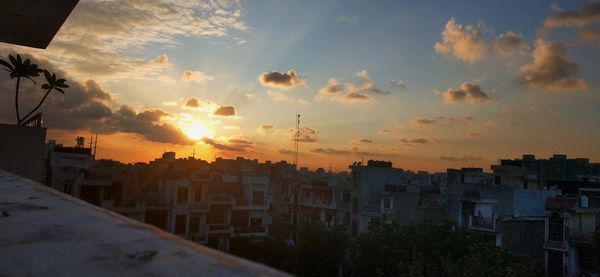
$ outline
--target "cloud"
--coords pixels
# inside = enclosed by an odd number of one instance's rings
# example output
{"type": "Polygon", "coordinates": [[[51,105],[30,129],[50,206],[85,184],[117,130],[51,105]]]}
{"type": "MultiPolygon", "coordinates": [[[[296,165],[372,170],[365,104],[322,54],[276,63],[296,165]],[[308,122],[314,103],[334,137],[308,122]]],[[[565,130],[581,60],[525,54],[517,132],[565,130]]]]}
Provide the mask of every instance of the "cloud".
{"type": "MultiPolygon", "coordinates": [[[[319,131],[313,129],[309,127],[301,127],[299,131],[299,141],[302,142],[312,143],[317,142],[318,138],[320,134],[319,131]]],[[[287,130],[292,140],[296,140],[296,130],[292,128],[291,128],[287,130]]]]}
{"type": "Polygon", "coordinates": [[[583,90],[587,89],[587,82],[582,79],[578,79],[575,77],[578,65],[569,59],[565,48],[563,44],[559,42],[550,42],[540,38],[537,39],[535,48],[533,52],[533,63],[522,66],[520,70],[521,76],[521,80],[531,88],[556,91],[563,90],[583,90]]]}
{"type": "Polygon", "coordinates": [[[366,70],[359,70],[355,75],[364,81],[359,86],[351,83],[340,83],[334,78],[329,78],[327,85],[320,89],[318,93],[315,97],[315,100],[326,100],[343,102],[354,103],[368,102],[373,99],[372,95],[384,95],[389,94],[389,92],[376,88],[370,78],[366,70]]]}
{"type": "Polygon", "coordinates": [[[582,8],[576,11],[563,11],[556,15],[548,18],[544,21],[544,27],[548,28],[567,27],[573,26],[580,27],[584,27],[595,23],[600,22],[600,2],[593,2],[591,3],[585,4],[582,8]]]}
{"type": "Polygon", "coordinates": [[[275,131],[275,127],[271,124],[263,124],[257,128],[257,131],[262,134],[267,134],[272,132],[275,131]]]}
{"type": "Polygon", "coordinates": [[[165,101],[160,103],[163,105],[166,106],[177,106],[178,104],[178,102],[176,101],[165,101]]]}
{"type": "Polygon", "coordinates": [[[296,153],[292,150],[284,149],[279,149],[277,152],[281,154],[288,155],[289,155],[296,153]]]}
{"type": "Polygon", "coordinates": [[[492,129],[496,128],[497,124],[494,121],[490,120],[488,121],[487,122],[483,124],[483,127],[488,129],[492,129]]]}
{"type": "Polygon", "coordinates": [[[275,71],[265,72],[259,75],[258,80],[262,85],[279,89],[291,89],[295,88],[304,84],[304,80],[300,78],[295,70],[291,69],[284,73],[277,72],[275,71]]]}
{"type": "Polygon", "coordinates": [[[203,138],[202,140],[205,144],[209,145],[215,149],[224,151],[239,152],[243,152],[253,149],[255,144],[253,142],[242,139],[229,139],[225,142],[221,142],[208,138],[203,138]]]}
{"type": "Polygon", "coordinates": [[[359,138],[354,141],[357,144],[370,144],[375,143],[375,141],[370,139],[363,138],[359,138]]]}
{"type": "Polygon", "coordinates": [[[390,83],[395,86],[397,86],[401,88],[406,88],[406,82],[401,80],[391,80],[390,83]]]}
{"type": "Polygon", "coordinates": [[[168,123],[161,123],[159,119],[169,114],[159,110],[153,110],[141,112],[138,112],[130,106],[122,105],[113,115],[113,116],[104,122],[106,125],[103,130],[110,128],[112,132],[134,133],[149,141],[185,145],[189,145],[195,143],[190,139],[178,128],[168,123]]]}
{"type": "Polygon", "coordinates": [[[530,47],[522,40],[522,35],[511,31],[507,31],[492,40],[491,43],[492,51],[501,59],[505,61],[507,65],[511,66],[523,58],[527,53],[530,47]]]}
{"type": "Polygon", "coordinates": [[[426,144],[433,144],[439,142],[437,139],[433,138],[419,137],[415,137],[417,138],[402,138],[398,139],[398,141],[408,146],[411,146],[417,144],[423,145],[426,144]]]}
{"type": "Polygon", "coordinates": [[[344,15],[340,15],[337,19],[338,21],[346,24],[350,26],[351,26],[355,25],[358,21],[358,16],[352,15],[342,14],[344,15]]]}
{"type": "Polygon", "coordinates": [[[476,84],[472,84],[465,82],[457,89],[448,88],[442,95],[443,100],[447,103],[452,103],[465,102],[474,104],[497,98],[493,95],[491,96],[481,90],[480,86],[476,84]]]}
{"type": "MultiPolygon", "coordinates": [[[[50,61],[35,56],[25,55],[25,57],[30,59],[41,67],[56,73],[59,78],[66,78],[69,86],[65,95],[53,93],[48,97],[39,111],[43,113],[44,123],[47,128],[63,130],[88,131],[104,134],[111,134],[119,132],[135,134],[144,139],[155,142],[188,145],[193,143],[181,130],[172,125],[161,122],[162,118],[171,115],[159,109],[150,109],[139,112],[127,105],[118,105],[109,92],[104,89],[96,80],[88,80],[81,83],[74,80],[62,70],[58,70],[50,61]],[[120,106],[117,110],[113,111],[110,106],[120,106]]],[[[21,110],[28,110],[43,97],[42,91],[31,83],[24,82],[20,96],[21,110]]],[[[7,93],[0,93],[0,119],[10,122],[14,121],[14,110],[11,105],[13,96],[7,93]]],[[[14,87],[14,80],[10,80],[6,74],[0,74],[0,87],[14,87]]],[[[1,50],[0,56],[7,56],[1,50]]]]}
{"type": "Polygon", "coordinates": [[[463,28],[463,26],[456,23],[454,18],[451,18],[446,24],[444,31],[442,33],[442,41],[435,44],[434,47],[435,52],[442,55],[451,55],[459,60],[471,63],[477,62],[485,57],[486,42],[481,38],[482,30],[481,26],[468,25],[463,28]]]}
{"type": "Polygon", "coordinates": [[[416,118],[411,121],[411,125],[413,128],[420,129],[426,128],[430,126],[439,125],[448,125],[446,126],[453,125],[467,123],[475,119],[471,116],[455,117],[448,117],[438,116],[440,117],[428,118],[416,118]]]}
{"type": "Polygon", "coordinates": [[[444,156],[440,157],[440,161],[441,160],[453,162],[469,162],[480,161],[484,159],[481,157],[477,157],[465,155],[463,156],[444,156]]]}
{"type": "Polygon", "coordinates": [[[242,19],[244,9],[239,1],[212,1],[202,2],[182,0],[171,0],[167,2],[158,0],[142,0],[120,1],[89,0],[79,2],[46,50],[35,50],[28,48],[27,50],[43,56],[61,65],[62,68],[78,78],[85,79],[91,76],[99,80],[130,78],[147,78],[161,71],[167,63],[158,63],[154,57],[133,57],[122,54],[143,50],[150,45],[159,44],[166,46],[177,45],[182,37],[204,38],[209,37],[226,37],[233,31],[245,31],[250,28],[242,19]]]}
{"type": "Polygon", "coordinates": [[[169,63],[169,59],[167,55],[165,54],[157,56],[154,60],[156,62],[154,63],[163,64],[167,64],[169,63]]]}
{"type": "Polygon", "coordinates": [[[204,82],[205,81],[209,81],[214,79],[214,76],[210,76],[200,71],[184,71],[179,79],[185,82],[198,83],[204,82]]]}
{"type": "Polygon", "coordinates": [[[221,106],[215,110],[213,114],[214,115],[226,117],[230,116],[234,116],[236,113],[235,108],[232,106],[221,106]]]}
{"type": "Polygon", "coordinates": [[[334,148],[316,148],[311,150],[309,150],[313,153],[328,155],[348,155],[353,153],[351,151],[332,149],[334,148]]]}
{"type": "Polygon", "coordinates": [[[587,27],[583,27],[580,31],[580,38],[584,41],[596,41],[600,40],[600,28],[587,27]]]}
{"type": "Polygon", "coordinates": [[[290,100],[293,99],[286,94],[281,92],[275,91],[268,91],[267,94],[276,102],[285,102],[290,100]]]}

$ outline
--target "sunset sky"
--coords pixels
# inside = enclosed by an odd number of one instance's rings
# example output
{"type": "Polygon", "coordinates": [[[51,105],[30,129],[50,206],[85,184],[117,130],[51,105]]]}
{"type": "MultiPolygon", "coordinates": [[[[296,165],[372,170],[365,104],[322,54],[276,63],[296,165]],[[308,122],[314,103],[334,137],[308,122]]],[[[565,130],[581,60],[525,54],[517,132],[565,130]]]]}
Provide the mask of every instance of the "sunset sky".
{"type": "MultiPolygon", "coordinates": [[[[69,81],[66,95],[52,93],[42,109],[49,138],[71,146],[76,135],[99,134],[98,158],[110,158],[124,162],[148,161],[160,156],[163,151],[176,151],[179,157],[190,156],[195,146],[196,156],[210,161],[219,156],[255,158],[261,160],[292,160],[295,114],[300,112],[302,130],[299,165],[344,170],[353,161],[373,159],[392,160],[395,166],[415,170],[444,171],[447,167],[478,166],[487,169],[500,158],[516,158],[527,152],[544,158],[554,153],[600,160],[600,2],[584,1],[262,1],[237,1],[143,0],[111,1],[81,0],[47,49],[41,50],[0,43],[0,57],[6,59],[9,53],[22,53],[69,81]]],[[[0,122],[15,123],[13,101],[15,81],[0,73],[0,122]]],[[[33,107],[44,94],[30,82],[24,80],[23,107],[33,107]]]]}

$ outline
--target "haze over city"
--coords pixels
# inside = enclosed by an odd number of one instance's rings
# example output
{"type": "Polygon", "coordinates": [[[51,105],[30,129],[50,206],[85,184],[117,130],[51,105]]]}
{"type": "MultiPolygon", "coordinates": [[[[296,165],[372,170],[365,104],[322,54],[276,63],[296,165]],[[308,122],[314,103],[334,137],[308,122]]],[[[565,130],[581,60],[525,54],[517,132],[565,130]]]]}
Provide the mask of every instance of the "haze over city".
{"type": "MultiPolygon", "coordinates": [[[[292,161],[295,115],[301,113],[301,127],[299,165],[344,170],[354,161],[373,159],[393,161],[396,167],[415,170],[443,171],[449,167],[473,166],[487,168],[501,158],[515,158],[526,152],[542,157],[558,153],[600,161],[599,95],[600,55],[599,3],[586,1],[510,1],[494,2],[380,1],[290,1],[127,1],[118,3],[91,0],[79,2],[46,51],[0,43],[0,56],[25,52],[33,61],[67,79],[71,87],[66,94],[52,94],[42,108],[49,138],[71,146],[74,137],[99,133],[97,157],[129,162],[154,160],[166,150],[210,160],[220,156],[292,161]]],[[[12,93],[0,93],[0,121],[14,122],[12,93]]],[[[41,94],[25,81],[22,94],[24,105],[34,105],[41,94]]],[[[15,86],[5,73],[0,76],[1,88],[6,91],[15,86]]]]}

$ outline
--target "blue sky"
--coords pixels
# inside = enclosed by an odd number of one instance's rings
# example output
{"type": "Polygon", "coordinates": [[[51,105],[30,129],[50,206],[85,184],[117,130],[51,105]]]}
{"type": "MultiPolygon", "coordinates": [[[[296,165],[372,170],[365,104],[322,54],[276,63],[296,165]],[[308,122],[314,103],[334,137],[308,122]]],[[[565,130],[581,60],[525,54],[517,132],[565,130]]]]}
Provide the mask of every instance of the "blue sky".
{"type": "Polygon", "coordinates": [[[51,135],[66,142],[74,134],[98,132],[104,139],[104,155],[126,161],[153,159],[165,148],[185,153],[197,146],[204,158],[241,156],[275,160],[290,159],[292,144],[289,128],[293,128],[295,112],[301,113],[305,135],[301,155],[304,165],[314,167],[335,164],[340,168],[361,157],[390,160],[405,168],[435,170],[470,165],[486,167],[498,159],[518,156],[525,152],[546,156],[556,152],[599,160],[600,84],[595,76],[600,76],[600,4],[587,1],[214,1],[202,2],[173,0],[165,2],[83,0],[73,12],[49,48],[43,51],[2,45],[3,53],[18,51],[49,62],[72,82],[82,83],[83,94],[89,90],[84,81],[93,79],[111,99],[90,99],[109,109],[110,114],[99,118],[84,128],[50,121],[51,135]],[[136,122],[124,120],[123,105],[131,109],[133,118],[144,111],[160,111],[155,121],[139,123],[149,128],[131,128],[136,122]],[[217,108],[232,106],[235,114],[217,114],[217,108]],[[157,135],[152,126],[160,126],[168,135],[157,135]],[[186,104],[192,97],[197,104],[193,107],[186,104]]]}

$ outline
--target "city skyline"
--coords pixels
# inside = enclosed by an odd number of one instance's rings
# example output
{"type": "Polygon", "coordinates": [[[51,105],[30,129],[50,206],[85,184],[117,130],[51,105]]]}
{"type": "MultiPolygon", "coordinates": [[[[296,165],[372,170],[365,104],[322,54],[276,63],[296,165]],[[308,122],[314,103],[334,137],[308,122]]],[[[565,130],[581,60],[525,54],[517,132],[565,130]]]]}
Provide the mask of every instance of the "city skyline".
{"type": "MultiPolygon", "coordinates": [[[[165,151],[173,151],[184,157],[195,151],[197,157],[207,160],[220,156],[227,158],[243,157],[262,160],[292,160],[295,114],[302,114],[299,166],[346,169],[351,162],[371,159],[392,161],[396,167],[414,170],[443,171],[447,168],[470,166],[485,168],[503,158],[519,158],[524,152],[544,159],[560,152],[572,157],[589,157],[592,162],[600,161],[600,129],[594,127],[600,117],[598,83],[600,55],[599,3],[586,1],[475,3],[460,3],[427,3],[387,2],[383,5],[342,1],[283,3],[275,1],[214,1],[203,3],[180,1],[136,1],[116,4],[109,1],[80,1],[46,51],[0,43],[0,55],[3,59],[13,53],[31,56],[34,62],[58,72],[72,86],[64,95],[51,95],[42,109],[49,138],[70,146],[77,135],[99,134],[98,158],[110,158],[124,162],[151,161],[165,151]]],[[[13,124],[12,94],[7,93],[15,84],[3,73],[0,80],[3,91],[0,95],[0,121],[13,124]]],[[[26,81],[22,97],[34,99],[40,94],[26,81]]]]}

